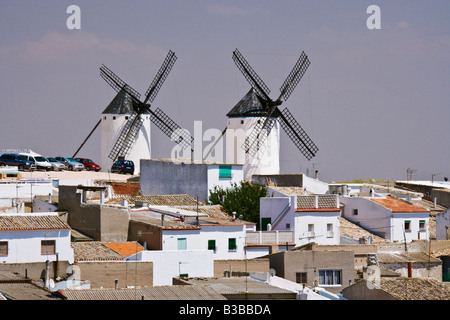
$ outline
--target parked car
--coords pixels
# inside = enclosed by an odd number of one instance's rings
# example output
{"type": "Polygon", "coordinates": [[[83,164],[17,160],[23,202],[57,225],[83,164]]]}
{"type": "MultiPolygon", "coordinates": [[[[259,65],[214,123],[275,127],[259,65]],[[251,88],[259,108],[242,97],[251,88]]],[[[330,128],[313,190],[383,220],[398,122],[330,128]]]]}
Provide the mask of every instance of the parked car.
{"type": "Polygon", "coordinates": [[[101,166],[95,163],[90,159],[86,158],[75,158],[73,159],[83,164],[85,169],[88,171],[93,170],[94,170],[97,172],[101,170],[101,166]]]}
{"type": "Polygon", "coordinates": [[[47,171],[52,170],[52,165],[48,162],[46,158],[42,156],[27,154],[18,154],[27,158],[29,162],[34,162],[35,165],[37,170],[39,170],[39,169],[47,171]]]}
{"type": "Polygon", "coordinates": [[[23,155],[17,154],[2,154],[0,157],[0,166],[17,166],[19,170],[24,171],[22,170],[27,170],[32,171],[36,169],[36,164],[32,161],[28,160],[28,157],[23,155]]]}
{"type": "Polygon", "coordinates": [[[55,158],[49,157],[47,158],[48,162],[52,165],[52,170],[55,171],[60,171],[65,169],[66,168],[65,164],[60,161],[56,160],[55,158]]]}
{"type": "Polygon", "coordinates": [[[114,173],[130,173],[132,176],[134,173],[134,165],[133,161],[129,160],[118,160],[116,161],[115,161],[111,168],[111,172],[114,173]]]}
{"type": "Polygon", "coordinates": [[[84,165],[75,160],[71,158],[69,158],[58,156],[59,157],[54,157],[55,159],[64,163],[66,167],[67,170],[74,171],[81,171],[84,169],[84,165]]]}

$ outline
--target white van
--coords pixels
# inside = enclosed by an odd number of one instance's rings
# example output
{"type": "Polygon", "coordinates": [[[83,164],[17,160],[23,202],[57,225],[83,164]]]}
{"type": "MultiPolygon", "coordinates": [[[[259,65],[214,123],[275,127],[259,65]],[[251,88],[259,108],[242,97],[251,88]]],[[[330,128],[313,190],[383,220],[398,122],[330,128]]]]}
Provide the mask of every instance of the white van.
{"type": "Polygon", "coordinates": [[[36,166],[36,170],[45,170],[47,171],[52,170],[52,165],[45,157],[38,155],[33,155],[22,153],[19,154],[28,157],[28,161],[33,162],[34,162],[36,166]]]}

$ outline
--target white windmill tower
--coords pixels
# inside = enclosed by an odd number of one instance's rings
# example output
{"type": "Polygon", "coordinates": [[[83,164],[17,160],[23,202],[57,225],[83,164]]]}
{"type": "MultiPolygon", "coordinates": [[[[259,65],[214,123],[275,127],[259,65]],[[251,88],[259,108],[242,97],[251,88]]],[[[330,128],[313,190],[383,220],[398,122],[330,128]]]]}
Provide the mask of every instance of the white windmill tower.
{"type": "MultiPolygon", "coordinates": [[[[249,91],[228,114],[227,126],[221,135],[226,135],[226,141],[227,163],[244,164],[244,178],[251,181],[253,174],[280,174],[280,127],[284,130],[295,145],[309,161],[319,150],[286,107],[282,111],[277,107],[287,100],[305,73],[310,63],[309,59],[303,51],[290,73],[280,88],[281,93],[277,100],[272,100],[269,96],[270,90],[251,67],[237,49],[233,53],[233,60],[252,87],[249,91]]],[[[210,154],[208,152],[205,158],[210,154]]]]}
{"type": "Polygon", "coordinates": [[[150,121],[154,124],[175,142],[184,148],[192,146],[193,138],[165,114],[161,109],[151,110],[150,105],[155,98],[176,60],[175,54],[170,50],[157,74],[146,92],[144,101],[140,101],[140,94],[121,79],[103,64],[100,69],[100,76],[118,93],[103,112],[102,117],[77,151],[73,157],[75,156],[96,128],[101,124],[101,164],[103,170],[108,170],[115,161],[121,158],[134,161],[135,167],[135,175],[140,173],[140,159],[151,159],[151,144],[150,121]]]}

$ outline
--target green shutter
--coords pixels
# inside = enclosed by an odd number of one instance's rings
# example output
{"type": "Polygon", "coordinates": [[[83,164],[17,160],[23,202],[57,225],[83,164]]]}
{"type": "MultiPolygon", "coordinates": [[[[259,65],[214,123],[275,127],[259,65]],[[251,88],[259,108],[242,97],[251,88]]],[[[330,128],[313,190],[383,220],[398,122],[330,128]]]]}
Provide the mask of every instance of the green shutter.
{"type": "Polygon", "coordinates": [[[232,168],[232,166],[226,166],[222,165],[220,166],[219,167],[219,178],[232,178],[232,172],[231,174],[232,168]]]}
{"type": "Polygon", "coordinates": [[[186,250],[187,248],[187,239],[185,238],[178,238],[177,241],[177,249],[180,250],[186,250]]]}
{"type": "Polygon", "coordinates": [[[216,241],[214,240],[208,240],[208,250],[215,250],[216,248],[216,241]]]}
{"type": "Polygon", "coordinates": [[[229,238],[228,243],[228,249],[231,250],[235,250],[237,248],[236,245],[236,238],[229,238]]]}

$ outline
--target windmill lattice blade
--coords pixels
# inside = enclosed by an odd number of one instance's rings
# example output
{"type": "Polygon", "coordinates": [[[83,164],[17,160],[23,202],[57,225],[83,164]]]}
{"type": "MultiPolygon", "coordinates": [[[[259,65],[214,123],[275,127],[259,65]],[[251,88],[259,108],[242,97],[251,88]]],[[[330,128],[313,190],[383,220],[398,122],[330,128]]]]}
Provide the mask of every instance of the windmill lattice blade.
{"type": "Polygon", "coordinates": [[[144,103],[147,103],[147,101],[153,102],[162,85],[167,77],[175,62],[177,58],[174,52],[170,51],[169,52],[164,61],[158,72],[145,94],[146,96],[144,103]]]}
{"type": "Polygon", "coordinates": [[[155,111],[151,111],[152,115],[151,120],[155,125],[173,141],[183,147],[184,150],[187,147],[191,146],[192,142],[195,139],[192,137],[184,130],[165,114],[161,109],[157,108],[155,111]]]}
{"type": "Polygon", "coordinates": [[[282,110],[281,121],[281,125],[286,133],[301,152],[309,160],[315,155],[318,150],[317,146],[315,145],[300,125],[295,119],[287,108],[282,110]]]}
{"type": "Polygon", "coordinates": [[[258,93],[262,97],[270,100],[269,93],[270,95],[270,91],[267,86],[251,67],[249,63],[245,59],[237,49],[233,53],[232,57],[235,63],[249,83],[258,93]]]}
{"type": "Polygon", "coordinates": [[[118,92],[123,89],[133,97],[139,101],[140,97],[140,93],[128,85],[113,72],[108,68],[104,65],[102,65],[100,69],[100,74],[103,79],[117,92],[118,92]]]}
{"type": "Polygon", "coordinates": [[[134,142],[136,136],[139,130],[142,125],[143,121],[139,114],[133,113],[129,118],[125,124],[115,144],[108,157],[114,161],[118,159],[121,156],[125,157],[132,146],[134,142]]]}
{"type": "Polygon", "coordinates": [[[269,135],[274,125],[275,120],[268,118],[261,117],[258,121],[245,141],[244,145],[242,147],[244,148],[245,152],[253,156],[258,152],[266,139],[269,135]]]}
{"type": "Polygon", "coordinates": [[[285,102],[289,97],[301,79],[305,73],[310,64],[308,57],[303,51],[294,67],[280,88],[281,94],[281,98],[282,96],[285,102]]]}

